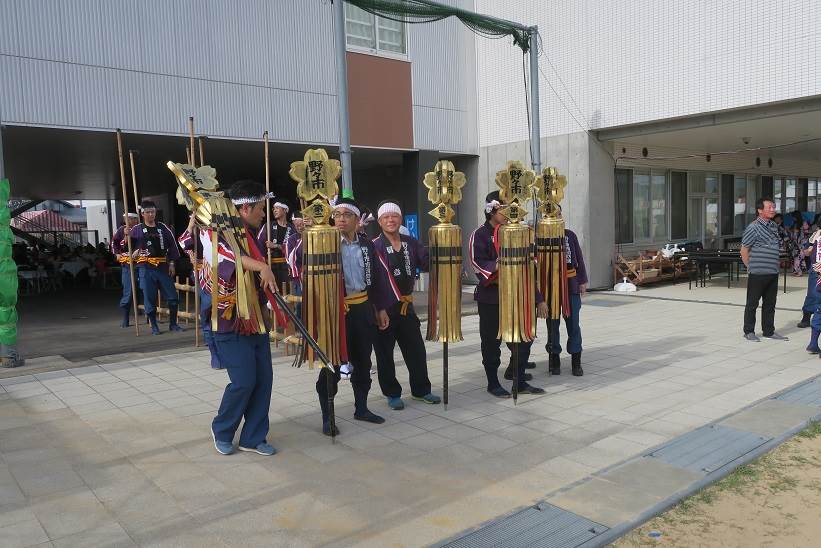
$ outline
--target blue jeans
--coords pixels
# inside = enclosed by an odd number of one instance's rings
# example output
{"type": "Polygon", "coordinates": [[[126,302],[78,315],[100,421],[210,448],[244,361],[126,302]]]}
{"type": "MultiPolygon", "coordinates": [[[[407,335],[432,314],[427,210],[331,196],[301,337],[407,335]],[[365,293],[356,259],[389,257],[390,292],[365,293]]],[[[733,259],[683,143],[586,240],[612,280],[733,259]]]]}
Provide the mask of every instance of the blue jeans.
{"type": "Polygon", "coordinates": [[[805,299],[802,308],[802,312],[814,313],[818,297],[816,289],[816,283],[818,279],[818,275],[814,270],[810,269],[808,277],[808,284],[805,299]]]}
{"type": "Polygon", "coordinates": [[[200,294],[200,324],[203,337],[203,340],[209,349],[211,356],[211,367],[214,369],[223,369],[220,363],[216,350],[213,334],[211,327],[211,317],[210,313],[211,303],[211,295],[205,291],[198,285],[197,289],[200,294]]]}
{"type": "MultiPolygon", "coordinates": [[[[565,324],[568,333],[567,348],[568,353],[573,354],[582,352],[582,337],[579,323],[579,319],[581,304],[581,298],[579,294],[570,294],[571,313],[565,320],[565,324]]],[[[549,324],[550,333],[549,342],[545,349],[550,353],[560,354],[562,350],[559,333],[559,320],[551,320],[549,324]]]]}
{"type": "Polygon", "coordinates": [[[167,302],[169,307],[176,307],[178,302],[178,295],[174,283],[168,273],[159,269],[146,267],[139,269],[140,273],[140,286],[143,291],[144,305],[146,315],[150,315],[156,313],[157,301],[157,294],[158,290],[162,292],[162,296],[167,302]]]}
{"type": "Polygon", "coordinates": [[[241,420],[246,419],[240,435],[239,446],[253,448],[266,441],[269,428],[269,412],[273,378],[269,334],[241,335],[234,333],[213,333],[217,356],[221,363],[226,367],[230,382],[225,389],[218,413],[211,425],[217,441],[232,442],[241,420]]]}
{"type": "MultiPolygon", "coordinates": [[[[131,304],[132,292],[130,269],[126,263],[121,266],[121,275],[122,295],[119,304],[119,308],[129,308],[131,304]]],[[[140,278],[140,268],[135,268],[135,281],[138,285],[141,283],[140,278]]]]}

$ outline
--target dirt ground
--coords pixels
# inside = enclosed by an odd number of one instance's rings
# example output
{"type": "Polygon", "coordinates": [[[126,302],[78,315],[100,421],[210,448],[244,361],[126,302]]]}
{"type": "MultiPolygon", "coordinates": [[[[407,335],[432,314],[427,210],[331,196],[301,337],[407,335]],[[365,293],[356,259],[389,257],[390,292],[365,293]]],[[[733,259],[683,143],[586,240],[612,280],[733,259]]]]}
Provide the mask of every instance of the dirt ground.
{"type": "Polygon", "coordinates": [[[686,547],[821,547],[821,424],[816,423],[771,452],[737,470],[728,477],[685,500],[675,507],[610,545],[619,548],[653,546],[686,547]]]}

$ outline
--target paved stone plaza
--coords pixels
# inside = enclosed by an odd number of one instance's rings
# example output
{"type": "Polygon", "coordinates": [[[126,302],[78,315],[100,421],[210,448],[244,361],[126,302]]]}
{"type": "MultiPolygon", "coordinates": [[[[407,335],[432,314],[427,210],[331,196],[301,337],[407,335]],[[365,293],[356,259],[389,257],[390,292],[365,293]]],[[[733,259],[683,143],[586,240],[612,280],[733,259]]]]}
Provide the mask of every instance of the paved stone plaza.
{"type": "MultiPolygon", "coordinates": [[[[290,358],[276,355],[269,441],[280,451],[270,458],[244,453],[224,457],[214,451],[209,430],[227,375],[209,368],[207,354],[201,351],[26,375],[0,377],[0,546],[52,545],[57,546],[418,546],[436,542],[542,499],[610,526],[631,518],[644,508],[617,503],[619,484],[596,480],[589,489],[562,489],[596,472],[821,373],[821,360],[804,352],[806,332],[795,329],[806,277],[793,281],[786,297],[780,293],[776,327],[792,340],[751,343],[741,339],[743,284],[728,291],[718,279],[711,288],[688,291],[686,285],[642,291],[636,296],[588,294],[582,313],[585,377],[573,378],[565,355],[561,377],[547,377],[543,327],[533,355],[539,364],[533,384],[546,387],[546,396],[522,396],[517,406],[486,394],[475,315],[463,318],[464,342],[451,345],[449,409],[408,400],[405,411],[389,411],[374,379],[370,408],[388,418],[384,426],[354,422],[351,390],[343,383],[336,403],[341,434],[334,446],[321,432],[312,370],[290,368],[290,358]],[[710,291],[725,297],[726,304],[641,298],[648,296],[712,300],[710,291]]],[[[631,498],[650,505],[665,497],[656,480],[648,479],[631,498]]],[[[428,344],[431,374],[436,391],[441,385],[441,345],[428,344]]]]}

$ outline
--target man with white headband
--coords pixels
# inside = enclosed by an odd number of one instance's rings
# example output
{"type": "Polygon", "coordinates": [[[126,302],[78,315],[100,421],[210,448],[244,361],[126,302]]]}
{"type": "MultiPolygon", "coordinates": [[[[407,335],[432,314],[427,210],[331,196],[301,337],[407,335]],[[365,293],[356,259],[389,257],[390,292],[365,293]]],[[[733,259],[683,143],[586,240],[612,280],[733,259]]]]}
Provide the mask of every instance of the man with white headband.
{"type": "MultiPolygon", "coordinates": [[[[345,310],[345,337],[348,360],[353,369],[350,379],[355,401],[354,419],[378,424],[385,423],[384,418],[371,412],[367,406],[368,394],[372,383],[370,374],[373,345],[378,330],[388,329],[389,323],[387,311],[398,299],[391,289],[386,266],[369,239],[357,232],[363,211],[353,199],[341,198],[333,204],[333,214],[334,226],[339,230],[341,239],[341,259],[345,290],[344,304],[345,310]]],[[[315,383],[322,413],[324,435],[332,435],[332,426],[329,418],[327,370],[323,369],[315,383]]],[[[293,265],[293,274],[300,274],[302,270],[302,243],[300,239],[289,252],[293,265]]],[[[339,373],[331,381],[331,397],[335,396],[338,387],[339,373]]],[[[338,427],[334,433],[340,433],[338,427]]]]}
{"type": "Polygon", "coordinates": [[[290,279],[285,252],[285,245],[288,239],[295,231],[293,225],[288,221],[289,207],[284,201],[276,199],[272,205],[273,219],[270,223],[270,230],[271,240],[267,243],[267,222],[263,223],[256,235],[257,240],[265,255],[266,245],[271,251],[271,267],[280,288],[290,279]]]}
{"type": "Polygon", "coordinates": [[[178,307],[178,296],[173,279],[175,275],[175,260],[180,257],[179,247],[173,233],[167,225],[156,221],[156,206],[153,201],[143,200],[142,207],[143,223],[135,225],[131,232],[133,255],[140,267],[140,286],[143,292],[145,314],[150,322],[152,335],[160,335],[160,330],[156,319],[157,295],[160,290],[169,310],[169,331],[184,331],[177,321],[178,307]]]}
{"type": "MultiPolygon", "coordinates": [[[[229,455],[234,452],[233,440],[240,424],[244,420],[238,442],[238,449],[266,456],[274,455],[277,451],[267,441],[273,377],[270,344],[266,314],[262,314],[266,332],[261,333],[239,320],[238,301],[241,297],[240,284],[245,284],[245,295],[251,294],[250,287],[252,283],[261,309],[267,300],[263,290],[276,291],[276,282],[270,267],[265,260],[255,259],[240,246],[236,253],[220,233],[217,240],[217,280],[213,279],[213,228],[202,230],[204,290],[210,294],[216,289],[219,299],[210,299],[206,317],[211,318],[212,306],[218,306],[217,323],[213,338],[219,362],[227,371],[230,382],[225,388],[218,412],[212,423],[212,435],[215,447],[220,454],[229,455]],[[238,265],[246,271],[255,272],[253,283],[237,275],[238,265]]],[[[253,234],[262,223],[265,212],[265,191],[261,184],[249,179],[233,183],[228,193],[247,231],[253,234]]]]}
{"type": "MultiPolygon", "coordinates": [[[[111,241],[111,251],[115,256],[121,267],[121,273],[122,295],[119,304],[121,311],[121,327],[125,328],[129,327],[129,321],[131,313],[132,297],[131,272],[129,264],[128,248],[126,238],[126,234],[131,231],[138,222],[139,216],[135,213],[127,213],[123,215],[126,224],[121,225],[114,234],[111,241]]],[[[139,284],[139,270],[135,270],[135,282],[139,284]]]]}
{"type": "Polygon", "coordinates": [[[382,231],[381,235],[373,240],[374,247],[388,267],[390,285],[399,301],[388,309],[389,325],[387,329],[378,332],[374,345],[380,387],[392,410],[401,410],[405,406],[401,398],[402,388],[396,378],[394,356],[394,347],[398,344],[409,373],[410,388],[413,399],[430,404],[439,404],[442,398],[431,393],[431,384],[428,376],[426,352],[420,329],[420,322],[413,306],[413,290],[417,270],[429,271],[429,257],[427,249],[417,240],[411,236],[400,235],[399,229],[402,224],[402,212],[396,201],[388,200],[382,202],[378,208],[377,219],[382,231]]]}
{"type": "MultiPolygon", "coordinates": [[[[469,244],[470,261],[479,280],[475,290],[474,297],[478,304],[482,361],[487,377],[487,392],[499,398],[509,398],[512,394],[500,385],[498,378],[498,369],[501,362],[501,340],[499,336],[499,304],[497,231],[500,226],[507,223],[507,218],[499,211],[502,206],[498,190],[487,194],[485,210],[486,222],[471,233],[469,244]]],[[[532,375],[525,373],[525,369],[531,367],[528,361],[533,341],[526,343],[506,343],[512,354],[513,345],[518,344],[519,364],[510,363],[505,374],[506,379],[513,379],[513,367],[518,367],[518,393],[542,394],[545,390],[530,385],[526,382],[532,379],[532,375]]],[[[541,296],[537,290],[536,302],[541,302],[541,296]]]]}

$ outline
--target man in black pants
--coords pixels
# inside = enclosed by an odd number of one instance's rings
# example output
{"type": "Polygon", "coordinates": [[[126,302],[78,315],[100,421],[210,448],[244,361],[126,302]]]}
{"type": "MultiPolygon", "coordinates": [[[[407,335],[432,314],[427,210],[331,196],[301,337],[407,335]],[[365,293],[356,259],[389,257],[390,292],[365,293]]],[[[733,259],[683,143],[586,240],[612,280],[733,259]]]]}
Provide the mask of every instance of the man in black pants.
{"type": "Polygon", "coordinates": [[[776,224],[772,220],[776,213],[774,201],[770,198],[761,198],[755,203],[758,216],[744,231],[740,250],[741,258],[748,270],[747,297],[744,315],[744,339],[756,342],[761,341],[755,334],[756,311],[760,299],[762,302],[762,328],[764,337],[777,340],[787,340],[787,338],[775,332],[774,320],[778,286],[778,278],[781,242],[776,224]]]}
{"type": "Polygon", "coordinates": [[[396,378],[394,356],[394,347],[398,344],[409,373],[410,388],[413,399],[430,404],[439,404],[442,398],[431,393],[431,385],[428,374],[426,352],[420,329],[420,323],[413,306],[413,289],[417,270],[429,271],[429,253],[420,242],[411,236],[401,235],[398,230],[402,224],[402,212],[396,201],[388,200],[380,204],[377,215],[382,234],[373,240],[374,247],[387,267],[392,290],[399,301],[388,309],[390,327],[377,333],[374,345],[380,387],[391,409],[400,411],[405,406],[401,398],[402,388],[396,378]]]}
{"type": "MultiPolygon", "coordinates": [[[[501,206],[499,192],[495,191],[487,195],[485,209],[486,222],[471,233],[469,244],[470,261],[479,281],[474,294],[474,299],[478,304],[482,360],[487,378],[487,391],[494,396],[500,398],[509,398],[512,394],[502,387],[498,379],[498,369],[501,357],[499,329],[498,253],[496,247],[496,232],[499,226],[507,222],[507,218],[499,211],[501,206]]],[[[506,343],[511,353],[511,360],[505,378],[512,379],[513,367],[518,366],[517,377],[519,385],[517,389],[517,393],[544,394],[543,389],[529,385],[527,381],[532,379],[532,375],[525,372],[533,341],[518,343],[506,343]],[[518,364],[512,363],[514,345],[518,345],[518,364]]],[[[546,306],[538,294],[536,300],[540,307],[539,318],[546,317],[546,306]]]]}

